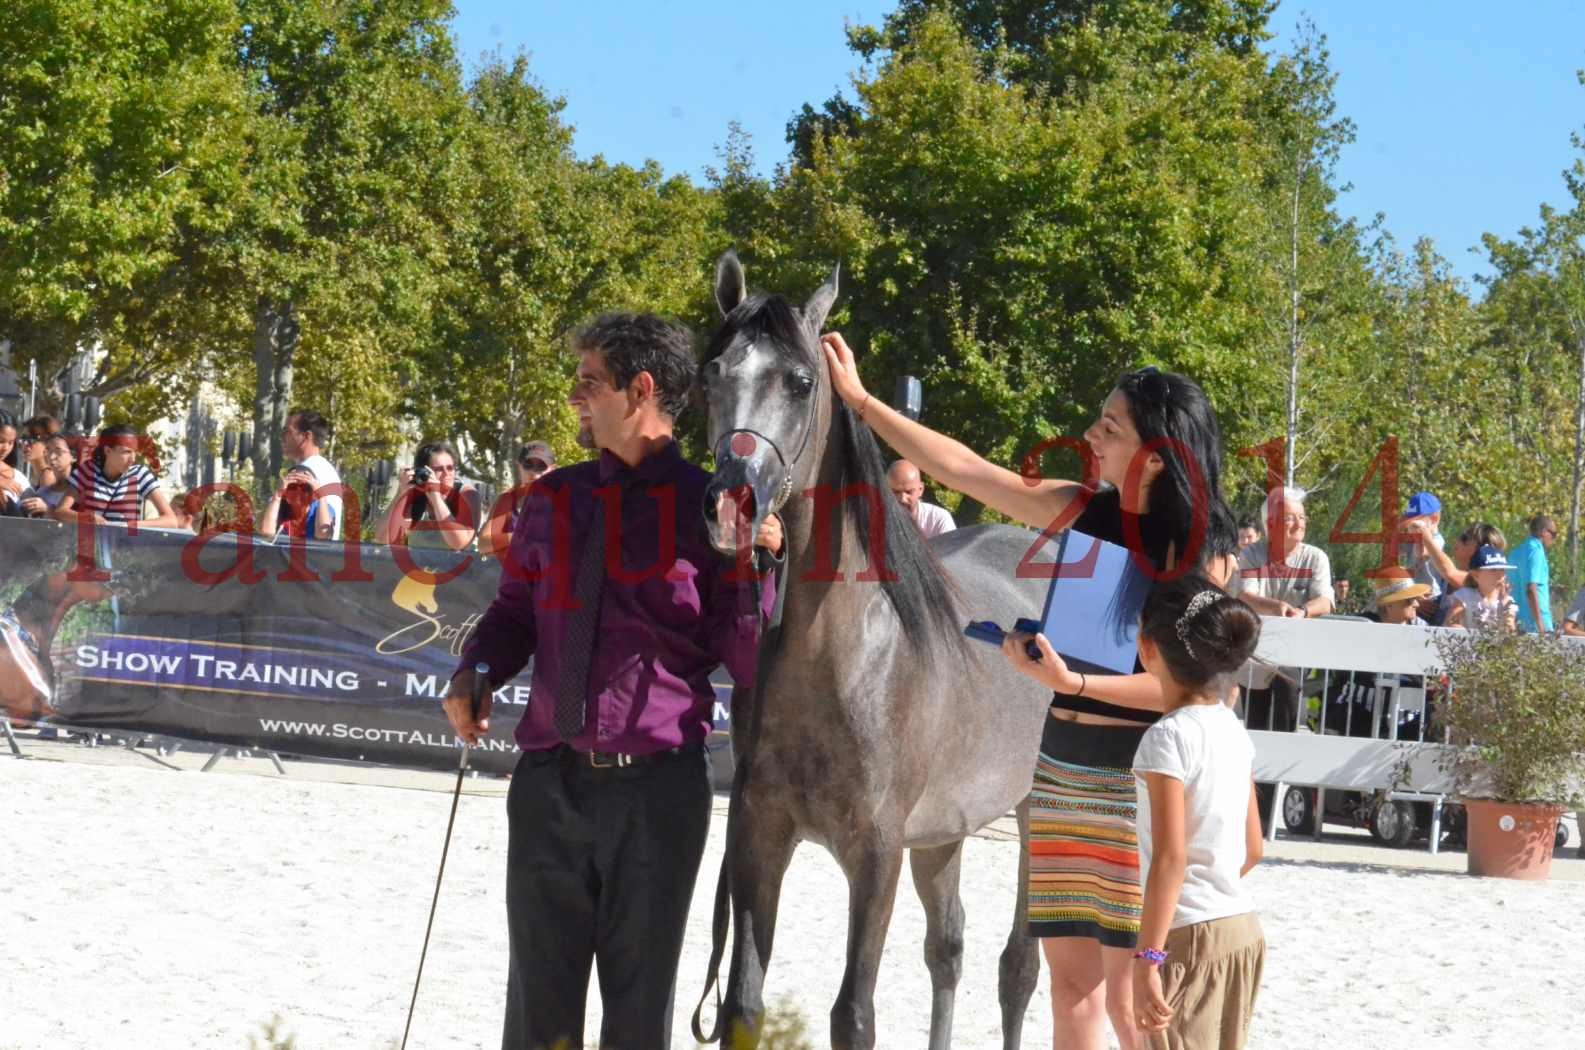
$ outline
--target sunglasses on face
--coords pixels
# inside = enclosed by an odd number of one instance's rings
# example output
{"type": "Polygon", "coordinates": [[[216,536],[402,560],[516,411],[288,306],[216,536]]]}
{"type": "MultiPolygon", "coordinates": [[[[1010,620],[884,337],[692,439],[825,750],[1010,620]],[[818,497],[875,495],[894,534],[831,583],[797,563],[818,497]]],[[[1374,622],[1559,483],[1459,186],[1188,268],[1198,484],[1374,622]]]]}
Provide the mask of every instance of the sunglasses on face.
{"type": "Polygon", "coordinates": [[[519,460],[519,465],[524,469],[528,471],[543,473],[549,468],[544,462],[537,459],[531,459],[529,460],[519,460]]]}

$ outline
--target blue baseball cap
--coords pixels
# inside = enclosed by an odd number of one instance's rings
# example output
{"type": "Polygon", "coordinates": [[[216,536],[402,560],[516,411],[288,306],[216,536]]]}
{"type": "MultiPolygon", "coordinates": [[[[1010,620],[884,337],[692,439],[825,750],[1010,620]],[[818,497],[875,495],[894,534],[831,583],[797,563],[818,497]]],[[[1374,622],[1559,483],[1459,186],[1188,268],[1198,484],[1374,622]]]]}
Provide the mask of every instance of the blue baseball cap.
{"type": "Polygon", "coordinates": [[[1471,558],[1469,564],[1469,572],[1484,569],[1493,569],[1508,570],[1516,567],[1508,563],[1503,552],[1493,545],[1481,545],[1471,558]]]}
{"type": "Polygon", "coordinates": [[[1439,512],[1443,508],[1437,497],[1429,492],[1420,492],[1415,494],[1408,500],[1403,517],[1408,518],[1414,518],[1439,512]]]}

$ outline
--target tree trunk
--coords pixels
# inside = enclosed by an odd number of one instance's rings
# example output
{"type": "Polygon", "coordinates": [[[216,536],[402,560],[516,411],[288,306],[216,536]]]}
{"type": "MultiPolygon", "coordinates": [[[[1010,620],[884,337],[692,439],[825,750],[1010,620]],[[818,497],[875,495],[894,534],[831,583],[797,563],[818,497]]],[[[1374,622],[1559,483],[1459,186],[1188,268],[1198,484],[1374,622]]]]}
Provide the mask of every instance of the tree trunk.
{"type": "Polygon", "coordinates": [[[252,351],[256,369],[256,387],[253,405],[253,444],[250,454],[254,472],[256,494],[261,503],[274,493],[282,462],[281,432],[285,422],[292,393],[294,359],[300,336],[300,326],[292,303],[261,299],[255,311],[252,351]]]}
{"type": "Polygon", "coordinates": [[[1305,164],[1302,156],[1296,164],[1290,232],[1291,268],[1289,330],[1289,371],[1287,393],[1287,419],[1284,485],[1290,487],[1294,485],[1294,466],[1299,424],[1298,389],[1300,353],[1299,309],[1300,301],[1299,243],[1300,231],[1300,201],[1305,164]]]}
{"type": "Polygon", "coordinates": [[[1575,415],[1575,428],[1572,477],[1568,531],[1570,568],[1570,577],[1578,572],[1579,560],[1580,490],[1585,468],[1585,333],[1576,329],[1576,339],[1580,355],[1580,373],[1575,415]]]}

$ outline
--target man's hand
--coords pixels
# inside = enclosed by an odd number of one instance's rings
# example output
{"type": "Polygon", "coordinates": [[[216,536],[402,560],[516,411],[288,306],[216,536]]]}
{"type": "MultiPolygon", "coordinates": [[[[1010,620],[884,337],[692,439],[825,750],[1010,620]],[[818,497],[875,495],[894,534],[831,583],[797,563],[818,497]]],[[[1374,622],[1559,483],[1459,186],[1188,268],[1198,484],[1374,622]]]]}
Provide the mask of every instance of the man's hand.
{"type": "Polygon", "coordinates": [[[48,507],[42,499],[38,497],[29,497],[21,501],[20,505],[23,512],[30,516],[42,516],[48,511],[48,507]]]}
{"type": "Polygon", "coordinates": [[[481,697],[477,720],[473,718],[471,708],[476,672],[471,668],[465,668],[452,679],[443,703],[444,710],[456,734],[470,746],[475,746],[482,737],[488,734],[492,700],[492,693],[487,689],[481,697]]]}
{"type": "Polygon", "coordinates": [[[778,516],[770,514],[763,520],[756,533],[754,545],[768,550],[771,554],[779,556],[784,542],[782,524],[778,516]]]}
{"type": "Polygon", "coordinates": [[[304,484],[313,489],[316,485],[315,478],[311,472],[299,467],[294,467],[286,473],[277,492],[277,496],[282,495],[288,487],[294,484],[304,484]]]}

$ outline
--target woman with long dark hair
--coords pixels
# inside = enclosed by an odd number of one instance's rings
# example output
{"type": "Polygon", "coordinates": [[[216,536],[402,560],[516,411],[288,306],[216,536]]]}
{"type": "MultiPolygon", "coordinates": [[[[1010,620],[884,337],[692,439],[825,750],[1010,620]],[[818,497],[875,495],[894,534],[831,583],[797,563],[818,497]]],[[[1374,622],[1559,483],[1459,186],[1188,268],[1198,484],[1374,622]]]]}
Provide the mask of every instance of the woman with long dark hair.
{"type": "MultiPolygon", "coordinates": [[[[1131,675],[1087,675],[1071,671],[1042,635],[1033,638],[1042,657],[1034,662],[1024,653],[1028,636],[1009,634],[1004,650],[1016,669],[1053,689],[1051,717],[1046,721],[1032,793],[1028,930],[1041,941],[1051,971],[1055,1045],[1066,1050],[1102,1050],[1108,1017],[1124,1050],[1143,1046],[1132,1007],[1131,965],[1141,914],[1133,757],[1145,729],[1160,717],[1164,704],[1160,683],[1138,665],[1131,675]]],[[[1238,530],[1221,494],[1222,442],[1216,417],[1201,387],[1183,376],[1147,367],[1122,375],[1084,436],[1090,455],[1088,469],[1103,485],[1034,479],[990,463],[965,446],[902,415],[865,392],[851,351],[840,335],[822,337],[835,392],[889,445],[939,482],[1032,527],[1049,530],[1056,523],[1129,548],[1158,574],[1171,577],[1197,570],[1224,586],[1233,569],[1238,530]]]]}
{"type": "Polygon", "coordinates": [[[448,443],[437,441],[421,444],[416,452],[413,467],[401,470],[398,493],[376,530],[376,542],[391,545],[406,545],[414,532],[435,532],[444,546],[454,550],[462,550],[471,543],[480,522],[480,493],[476,487],[461,483],[458,478],[456,453],[448,443]],[[419,526],[426,519],[436,523],[431,526],[419,526]]]}
{"type": "Polygon", "coordinates": [[[28,487],[26,476],[22,469],[22,457],[19,445],[18,430],[15,419],[7,412],[0,410],[0,514],[15,515],[20,513],[20,502],[23,493],[28,487]]]}

